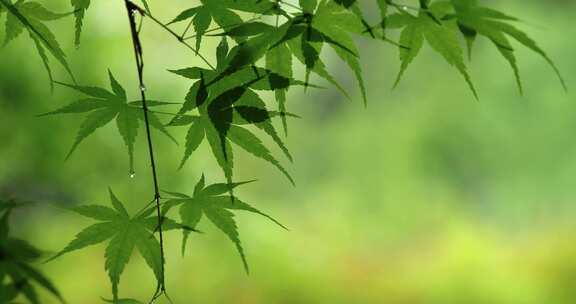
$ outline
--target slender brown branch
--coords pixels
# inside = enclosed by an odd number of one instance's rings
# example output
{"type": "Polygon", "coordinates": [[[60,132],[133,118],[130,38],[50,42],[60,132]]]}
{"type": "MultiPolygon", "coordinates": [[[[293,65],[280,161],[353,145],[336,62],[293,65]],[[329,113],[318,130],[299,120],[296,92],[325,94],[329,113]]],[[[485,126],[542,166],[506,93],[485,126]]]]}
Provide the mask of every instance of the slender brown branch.
{"type": "Polygon", "coordinates": [[[164,267],[165,261],[163,236],[162,227],[162,219],[160,205],[160,192],[152,139],[151,132],[146,95],[146,88],[143,77],[144,71],[144,67],[143,52],[139,36],[139,32],[137,27],[135,15],[139,14],[143,16],[146,14],[144,10],[140,8],[129,0],[125,0],[125,3],[129,21],[132,40],[137,68],[139,84],[139,88],[141,96],[148,148],[152,173],[154,190],[154,200],[156,204],[156,208],[158,219],[158,225],[161,266],[161,271],[157,289],[154,298],[156,298],[162,294],[166,294],[165,281],[165,271],[164,267]]]}

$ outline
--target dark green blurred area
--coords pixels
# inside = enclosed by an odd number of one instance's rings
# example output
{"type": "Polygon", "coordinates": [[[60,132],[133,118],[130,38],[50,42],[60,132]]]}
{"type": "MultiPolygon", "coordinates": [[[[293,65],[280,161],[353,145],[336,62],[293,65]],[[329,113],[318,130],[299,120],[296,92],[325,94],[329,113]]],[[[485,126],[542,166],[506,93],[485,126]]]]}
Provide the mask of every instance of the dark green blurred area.
{"type": "MultiPolygon", "coordinates": [[[[525,97],[518,94],[511,70],[488,41],[480,40],[469,69],[481,95],[476,102],[459,74],[428,48],[411,66],[399,88],[391,90],[399,65],[397,48],[380,42],[360,40],[370,103],[364,110],[351,73],[330,53],[325,54],[332,72],[351,90],[355,100],[350,104],[334,89],[304,92],[294,88],[289,97],[289,110],[305,118],[292,121],[288,141],[296,162],[288,166],[299,186],[293,189],[275,169],[245,154],[238,154],[236,174],[239,180],[256,178],[260,181],[239,190],[238,196],[275,216],[291,229],[286,233],[263,219],[242,215],[237,218],[253,274],[245,276],[239,258],[226,237],[202,221],[200,228],[207,233],[193,236],[186,257],[180,257],[180,233],[167,236],[167,284],[174,303],[523,303],[576,303],[576,107],[573,90],[576,79],[576,43],[571,35],[576,24],[576,4],[572,1],[486,1],[526,21],[518,26],[535,38],[560,67],[571,91],[564,93],[552,70],[536,55],[519,47],[517,53],[525,87],[525,97]]],[[[135,178],[129,178],[128,156],[113,123],[87,139],[68,161],[64,161],[82,118],[78,116],[35,117],[80,97],[75,93],[59,86],[51,95],[46,74],[29,38],[24,35],[0,51],[0,194],[39,203],[14,214],[13,233],[52,253],[62,248],[89,221],[53,206],[89,203],[108,204],[107,187],[111,187],[134,213],[150,200],[152,192],[143,128],[139,129],[135,178]]],[[[69,18],[51,23],[80,83],[107,87],[107,68],[112,71],[134,99],[138,96],[133,55],[122,1],[95,2],[87,16],[82,48],[73,47],[73,21],[69,18]]],[[[98,245],[39,266],[55,282],[69,303],[100,303],[100,297],[109,297],[110,287],[104,268],[104,246],[98,245]]],[[[201,64],[199,60],[151,23],[143,24],[148,89],[151,99],[181,102],[191,84],[165,70],[201,64]]],[[[184,129],[170,130],[181,142],[180,147],[154,133],[163,189],[190,193],[202,172],[212,182],[222,182],[222,174],[204,145],[182,170],[176,170],[183,152],[184,129]]],[[[136,254],[122,277],[121,296],[147,299],[154,291],[153,274],[136,254]]],[[[151,1],[155,15],[166,21],[191,4],[177,0],[174,8],[151,1]]],[[[43,1],[47,7],[60,11],[70,11],[67,1],[43,1]]],[[[69,81],[65,73],[54,64],[58,80],[69,81]]],[[[203,46],[206,51],[216,46],[217,40],[209,40],[203,46]]],[[[45,304],[57,302],[44,293],[45,304]]]]}

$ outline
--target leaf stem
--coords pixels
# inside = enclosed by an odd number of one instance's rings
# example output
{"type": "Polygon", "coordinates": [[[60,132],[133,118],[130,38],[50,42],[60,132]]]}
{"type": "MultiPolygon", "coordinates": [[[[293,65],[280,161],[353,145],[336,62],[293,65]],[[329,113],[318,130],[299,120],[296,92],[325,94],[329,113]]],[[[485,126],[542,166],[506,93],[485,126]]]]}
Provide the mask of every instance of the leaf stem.
{"type": "MultiPolygon", "coordinates": [[[[198,50],[187,43],[183,37],[179,35],[163,23],[150,14],[141,9],[138,9],[138,12],[144,16],[148,17],[162,28],[173,36],[181,43],[189,49],[191,50],[207,64],[211,69],[215,70],[216,68],[208,61],[206,57],[201,54],[198,50]]],[[[128,2],[130,1],[128,0],[124,0],[128,2]]]]}
{"type": "Polygon", "coordinates": [[[194,19],[191,19],[187,25],[184,31],[180,36],[183,40],[184,38],[184,37],[189,30],[193,23],[194,19]]]}

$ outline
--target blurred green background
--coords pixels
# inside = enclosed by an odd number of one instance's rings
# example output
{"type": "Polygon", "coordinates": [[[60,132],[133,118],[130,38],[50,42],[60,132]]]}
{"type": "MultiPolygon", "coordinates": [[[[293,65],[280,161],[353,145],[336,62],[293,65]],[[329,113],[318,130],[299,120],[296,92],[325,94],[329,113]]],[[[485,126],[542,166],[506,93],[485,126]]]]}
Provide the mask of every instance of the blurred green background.
{"type": "MultiPolygon", "coordinates": [[[[291,229],[284,232],[262,218],[238,214],[239,229],[253,271],[247,277],[232,244],[204,220],[200,225],[205,235],[193,235],[186,257],[180,256],[180,233],[167,234],[167,287],[175,303],[516,303],[576,303],[576,105],[573,91],[564,92],[550,68],[536,55],[519,47],[517,53],[525,86],[525,97],[518,94],[511,70],[488,40],[480,40],[469,68],[481,95],[476,102],[458,73],[427,47],[412,65],[398,89],[391,90],[399,65],[397,49],[389,44],[359,39],[370,101],[368,109],[363,108],[352,75],[329,51],[324,55],[332,71],[349,89],[355,100],[349,103],[334,89],[304,92],[294,88],[289,95],[289,109],[305,118],[292,122],[288,142],[296,162],[287,165],[298,183],[295,189],[272,167],[245,154],[239,154],[236,173],[239,180],[256,178],[260,181],[240,189],[238,196],[276,217],[291,229]]],[[[78,94],[59,86],[51,95],[47,77],[29,38],[24,35],[0,51],[0,194],[40,203],[17,212],[13,220],[13,233],[52,253],[59,250],[90,221],[52,206],[88,203],[108,204],[107,189],[110,185],[133,212],[139,209],[152,196],[142,127],[137,147],[136,176],[129,179],[126,150],[113,124],[99,131],[82,144],[69,161],[64,161],[82,117],[70,116],[39,118],[34,116],[78,99],[78,94]]],[[[138,97],[133,55],[122,1],[96,1],[87,15],[81,49],[73,47],[73,22],[70,17],[51,23],[80,83],[108,87],[107,68],[112,71],[134,99],[138,97]]],[[[571,88],[576,84],[576,41],[571,37],[576,24],[576,1],[515,1],[485,1],[525,20],[518,26],[532,35],[557,63],[571,88]]],[[[200,60],[148,21],[144,25],[146,76],[151,99],[181,102],[191,83],[165,70],[201,64],[200,60]]],[[[69,303],[100,303],[100,297],[110,297],[110,286],[105,271],[102,244],[38,266],[55,282],[69,303]]],[[[184,148],[155,133],[162,188],[190,193],[202,172],[212,182],[222,182],[221,172],[204,144],[181,171],[176,171],[184,148]]],[[[121,281],[121,296],[148,299],[154,288],[153,275],[136,253],[121,281]]],[[[161,20],[169,20],[193,1],[151,1],[154,12],[161,20]]],[[[70,11],[68,1],[40,1],[55,11],[70,11]]],[[[182,143],[186,129],[173,129],[173,133],[182,143]]],[[[68,81],[65,73],[55,65],[57,79],[68,81]]],[[[203,47],[210,51],[218,40],[207,40],[203,47]]],[[[43,293],[44,303],[56,303],[55,299],[43,293]]]]}

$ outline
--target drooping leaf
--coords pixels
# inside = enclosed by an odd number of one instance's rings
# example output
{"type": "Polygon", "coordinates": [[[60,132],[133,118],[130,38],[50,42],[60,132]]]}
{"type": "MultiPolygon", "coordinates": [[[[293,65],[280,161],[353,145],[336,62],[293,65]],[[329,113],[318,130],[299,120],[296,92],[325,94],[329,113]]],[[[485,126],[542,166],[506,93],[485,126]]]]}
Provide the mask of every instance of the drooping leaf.
{"type": "Polygon", "coordinates": [[[84,16],[90,5],[90,0],[71,0],[71,3],[74,9],[75,23],[75,45],[78,47],[80,44],[81,35],[83,24],[84,16]]]}
{"type": "Polygon", "coordinates": [[[455,67],[464,78],[476,98],[477,93],[469,75],[463,57],[462,50],[457,39],[454,27],[448,22],[440,22],[437,17],[433,14],[433,9],[431,8],[419,12],[417,16],[413,16],[405,12],[400,14],[397,18],[402,19],[402,23],[405,24],[400,37],[400,52],[401,68],[396,81],[395,86],[398,84],[402,76],[410,64],[419,53],[425,41],[451,65],[455,67]]]}
{"type": "MultiPolygon", "coordinates": [[[[83,140],[100,128],[115,120],[118,131],[128,149],[129,163],[129,168],[130,172],[134,172],[134,148],[139,126],[139,121],[144,121],[143,109],[141,101],[128,101],[125,89],[119,83],[109,71],[109,79],[112,92],[99,87],[82,86],[58,83],[89,96],[89,98],[82,99],[50,112],[42,115],[48,115],[78,113],[88,113],[77,134],[76,139],[67,157],[68,159],[83,140]]],[[[174,139],[168,132],[155,114],[149,111],[148,115],[150,126],[160,131],[174,141],[174,139]]],[[[153,101],[147,103],[148,107],[165,105],[170,103],[153,101]]]]}
{"type": "MultiPolygon", "coordinates": [[[[246,203],[230,196],[223,195],[232,189],[250,182],[205,185],[204,174],[195,187],[193,196],[189,196],[184,194],[179,194],[179,199],[170,200],[172,207],[180,206],[179,211],[182,223],[184,225],[195,228],[204,216],[233,242],[243,262],[246,272],[249,271],[248,265],[244,251],[239,236],[238,228],[233,214],[230,210],[242,210],[263,216],[285,229],[283,225],[270,216],[260,211],[246,203]]],[[[183,231],[182,253],[184,254],[189,232],[183,231]]]]}
{"type": "MultiPolygon", "coordinates": [[[[113,209],[108,207],[91,205],[72,208],[71,210],[81,215],[101,221],[84,229],[61,251],[49,260],[53,260],[67,253],[107,241],[109,241],[105,252],[105,268],[108,273],[112,286],[113,301],[122,303],[118,296],[118,289],[123,271],[131,256],[132,252],[136,249],[144,259],[156,277],[158,282],[163,282],[162,261],[159,244],[153,234],[160,220],[149,212],[144,212],[131,218],[123,204],[110,189],[109,194],[113,209]]],[[[167,226],[164,230],[184,229],[184,226],[164,217],[160,222],[167,226]]]]}
{"type": "Polygon", "coordinates": [[[305,82],[308,87],[310,73],[313,72],[327,81],[334,86],[346,97],[350,100],[350,97],[346,91],[338,82],[327,70],[326,66],[319,56],[322,48],[322,41],[317,31],[305,29],[307,27],[297,26],[292,31],[296,32],[293,37],[286,41],[286,43],[289,47],[292,53],[306,68],[306,75],[305,82]],[[310,31],[310,33],[306,35],[301,34],[305,31],[310,31]]]}
{"type": "Polygon", "coordinates": [[[476,35],[481,35],[491,40],[501,54],[508,62],[513,70],[519,90],[522,94],[522,85],[516,60],[513,47],[509,41],[508,37],[512,38],[524,46],[542,56],[550,65],[554,70],[563,86],[566,90],[566,84],[558,69],[552,60],[536,42],[509,22],[518,21],[518,19],[493,9],[480,6],[475,2],[471,1],[457,0],[452,0],[455,11],[455,15],[460,31],[467,40],[470,53],[476,35]]]}
{"type": "Polygon", "coordinates": [[[26,29],[29,33],[40,56],[49,76],[51,86],[53,78],[51,70],[49,66],[45,50],[47,50],[65,69],[73,80],[75,79],[66,59],[66,57],[55,36],[49,28],[44,23],[44,21],[56,20],[67,15],[64,14],[53,13],[38,3],[21,1],[12,4],[10,0],[0,0],[0,4],[7,10],[8,14],[6,26],[5,44],[17,37],[26,29]]]}

